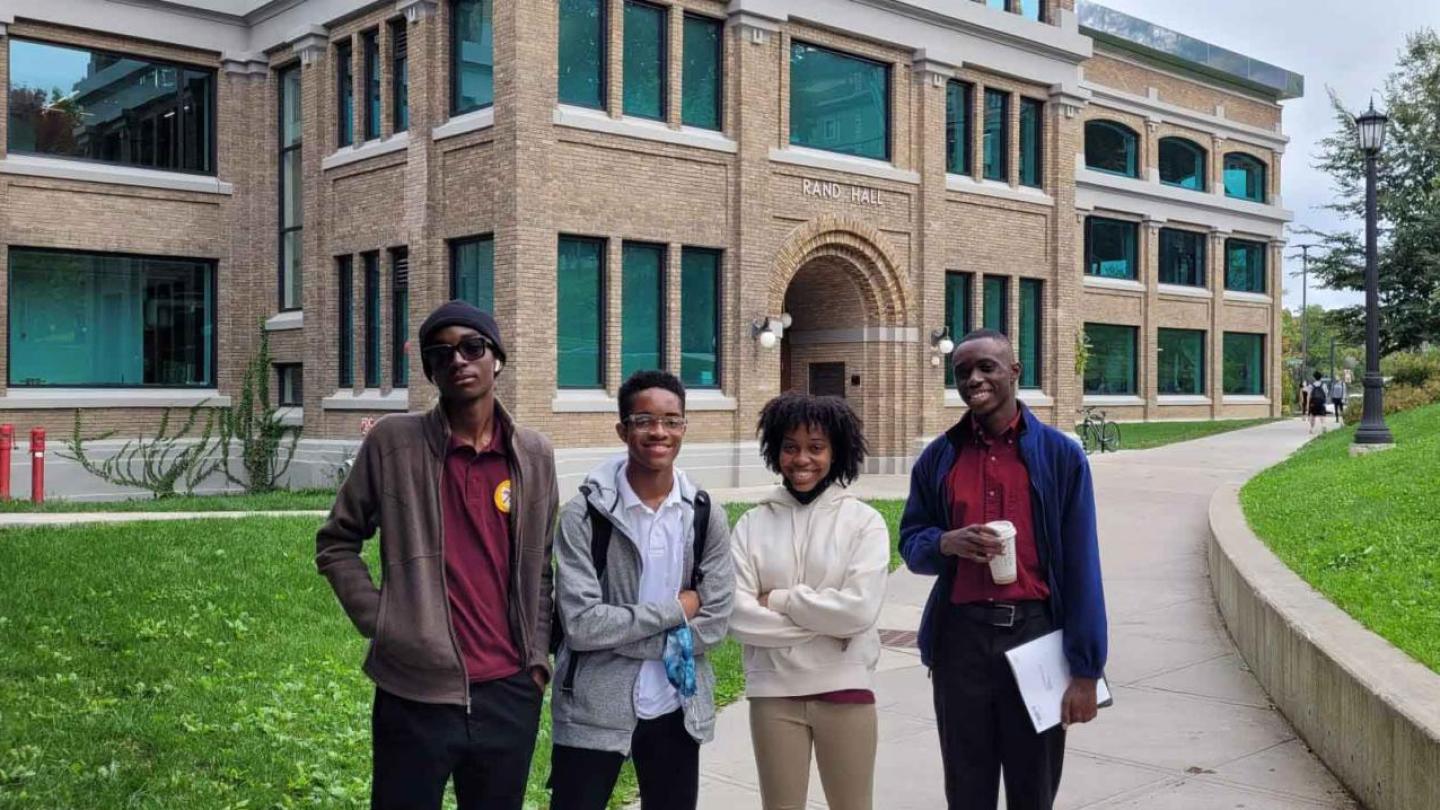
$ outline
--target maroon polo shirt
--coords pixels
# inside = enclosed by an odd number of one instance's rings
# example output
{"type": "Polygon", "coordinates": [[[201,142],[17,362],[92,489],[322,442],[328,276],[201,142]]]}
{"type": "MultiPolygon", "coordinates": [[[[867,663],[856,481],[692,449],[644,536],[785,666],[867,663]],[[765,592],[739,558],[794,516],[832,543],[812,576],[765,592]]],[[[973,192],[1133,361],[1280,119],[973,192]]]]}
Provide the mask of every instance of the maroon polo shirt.
{"type": "Polygon", "coordinates": [[[1000,520],[1010,521],[1016,527],[1017,578],[1014,583],[999,586],[993,582],[988,564],[981,564],[965,559],[958,560],[950,597],[953,604],[999,601],[1012,602],[1047,599],[1050,591],[1039,559],[1033,525],[1029,474],[1020,456],[1019,438],[1024,429],[1023,413],[1017,411],[1016,417],[999,437],[990,438],[969,414],[962,420],[957,457],[948,477],[952,528],[1000,520]]]}
{"type": "Polygon", "coordinates": [[[447,448],[441,496],[447,590],[453,627],[470,682],[481,682],[507,677],[521,670],[522,664],[509,624],[511,541],[509,526],[511,483],[504,429],[497,419],[490,444],[478,451],[451,435],[447,448]]]}

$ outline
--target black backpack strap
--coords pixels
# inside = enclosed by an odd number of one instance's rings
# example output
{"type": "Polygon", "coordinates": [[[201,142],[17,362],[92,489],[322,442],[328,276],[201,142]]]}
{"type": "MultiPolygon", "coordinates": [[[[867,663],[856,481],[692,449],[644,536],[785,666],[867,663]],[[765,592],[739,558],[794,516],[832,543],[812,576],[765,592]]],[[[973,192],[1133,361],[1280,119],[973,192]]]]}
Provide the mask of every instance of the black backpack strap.
{"type": "Polygon", "coordinates": [[[708,535],[708,528],[711,512],[711,498],[705,490],[698,490],[694,498],[693,509],[694,556],[689,589],[696,590],[705,577],[701,564],[703,559],[708,535]]]}
{"type": "MultiPolygon", "coordinates": [[[[581,490],[587,497],[586,506],[591,531],[590,546],[592,562],[595,569],[597,580],[600,584],[603,598],[604,587],[603,580],[608,563],[608,553],[613,530],[612,522],[589,500],[590,489],[582,485],[581,490]]],[[[561,683],[562,691],[573,692],[579,657],[579,653],[572,648],[564,677],[561,683]]]]}

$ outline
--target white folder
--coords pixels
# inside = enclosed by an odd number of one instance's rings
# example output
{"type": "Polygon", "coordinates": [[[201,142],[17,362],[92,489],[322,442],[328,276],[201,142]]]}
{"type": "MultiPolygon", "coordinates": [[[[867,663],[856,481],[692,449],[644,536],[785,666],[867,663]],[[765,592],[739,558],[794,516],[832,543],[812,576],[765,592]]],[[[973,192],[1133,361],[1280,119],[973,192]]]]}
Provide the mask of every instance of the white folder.
{"type": "MultiPolygon", "coordinates": [[[[1064,694],[1071,681],[1068,663],[1063,651],[1063,631],[1057,630],[1005,652],[1023,699],[1038,734],[1061,723],[1061,707],[1064,694]]],[[[1097,704],[1102,707],[1113,705],[1113,699],[1104,677],[1097,681],[1097,704]]]]}

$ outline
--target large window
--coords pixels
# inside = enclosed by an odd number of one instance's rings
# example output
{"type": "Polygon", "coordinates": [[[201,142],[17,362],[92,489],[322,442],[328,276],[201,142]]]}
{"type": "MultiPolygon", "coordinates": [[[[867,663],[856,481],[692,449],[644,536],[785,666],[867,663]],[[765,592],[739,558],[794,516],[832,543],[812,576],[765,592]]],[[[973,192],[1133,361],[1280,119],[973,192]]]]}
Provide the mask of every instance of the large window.
{"type": "Polygon", "coordinates": [[[1260,293],[1266,292],[1266,244],[1238,239],[1227,239],[1225,243],[1226,248],[1225,271],[1225,289],[1234,291],[1260,293]]]}
{"type": "Polygon", "coordinates": [[[337,44],[334,50],[337,102],[337,142],[339,146],[348,146],[354,142],[354,86],[351,42],[347,39],[337,44]]]}
{"type": "Polygon", "coordinates": [[[989,180],[1008,181],[1009,102],[1010,94],[1000,91],[987,89],[984,94],[983,167],[983,177],[989,180]]]}
{"type": "Polygon", "coordinates": [[[128,386],[215,387],[216,267],[210,261],[40,250],[14,247],[9,250],[9,386],[128,386]]]}
{"type": "Polygon", "coordinates": [[[366,388],[379,388],[382,377],[381,360],[382,335],[381,314],[381,281],[378,252],[363,253],[364,287],[364,383],[366,388]]]}
{"type": "Polygon", "coordinates": [[[1158,333],[1158,393],[1164,395],[1203,395],[1205,391],[1205,331],[1159,328],[1158,333]]]}
{"type": "Polygon", "coordinates": [[[382,107],[381,86],[382,67],[380,57],[378,31],[370,31],[362,34],[363,60],[365,74],[364,136],[365,140],[379,139],[381,133],[381,111],[382,107]]]}
{"type": "Polygon", "coordinates": [[[1137,259],[1138,228],[1136,223],[1091,216],[1086,218],[1085,228],[1086,274],[1108,278],[1133,280],[1138,278],[1137,259]]]}
{"type": "Polygon", "coordinates": [[[681,341],[680,378],[688,388],[716,388],[720,386],[719,365],[720,273],[720,251],[688,247],[681,250],[681,318],[680,327],[681,341]]]}
{"type": "Polygon", "coordinates": [[[1159,232],[1159,283],[1201,287],[1206,287],[1206,234],[1167,228],[1161,228],[1159,232]]]}
{"type": "MultiPolygon", "coordinates": [[[[945,272],[945,322],[953,342],[957,343],[972,330],[972,318],[973,274],[958,272],[945,272]]],[[[954,385],[954,371],[951,357],[946,356],[945,361],[945,383],[947,388],[954,385]]]]}
{"type": "Polygon", "coordinates": [[[946,169],[948,173],[968,176],[973,174],[973,136],[972,132],[973,108],[973,84],[951,80],[947,85],[946,128],[947,145],[946,160],[946,169]]]}
{"type": "Polygon", "coordinates": [[[601,388],[604,380],[604,352],[603,331],[605,299],[604,288],[606,242],[601,239],[574,237],[560,237],[558,244],[556,325],[557,385],[561,388],[601,388]]]}
{"type": "Polygon", "coordinates": [[[1085,128],[1085,163],[1088,168],[1134,178],[1138,176],[1138,137],[1134,131],[1120,124],[1111,121],[1098,120],[1087,122],[1085,128]]]}
{"type": "Polygon", "coordinates": [[[278,76],[279,100],[278,110],[279,124],[280,167],[279,188],[279,307],[282,311],[298,309],[302,307],[302,233],[303,223],[302,172],[302,126],[301,67],[297,63],[282,70],[278,76]]]}
{"type": "Polygon", "coordinates": [[[1249,155],[1241,153],[1230,153],[1224,157],[1224,183],[1226,196],[1246,200],[1262,203],[1266,202],[1266,167],[1261,161],[1249,155]]]}
{"type": "Polygon", "coordinates": [[[353,352],[354,336],[353,299],[353,257],[346,255],[337,257],[337,365],[338,387],[345,388],[353,386],[353,352]]]}
{"type": "Polygon", "coordinates": [[[1038,188],[1043,185],[1043,145],[1042,136],[1044,103],[1035,99],[1021,98],[1020,103],[1020,140],[1019,147],[1020,151],[1019,184],[1038,188]]]}
{"type": "Polygon", "coordinates": [[[1223,339],[1223,393],[1230,395],[1264,395],[1264,334],[1225,333],[1223,339]]]}
{"type": "Polygon", "coordinates": [[[1179,137],[1169,137],[1160,139],[1158,149],[1159,175],[1162,183],[1183,188],[1202,191],[1206,189],[1206,151],[1194,142],[1179,137]]]}
{"type": "Polygon", "coordinates": [[[451,115],[457,115],[490,106],[493,102],[493,0],[454,0],[451,12],[451,115]]]}
{"type": "Polygon", "coordinates": [[[559,0],[558,69],[558,99],[562,103],[602,109],[606,108],[606,12],[607,0],[559,0]]]}
{"type": "Polygon", "coordinates": [[[723,45],[724,22],[707,17],[686,14],[683,21],[682,86],[681,116],[684,125],[716,130],[722,129],[723,45]]]}
{"type": "Polygon", "coordinates": [[[35,153],[202,174],[215,174],[215,71],[96,50],[10,38],[9,47],[8,150],[15,153],[35,153]]]}
{"type": "Polygon", "coordinates": [[[390,25],[390,36],[392,80],[392,91],[391,96],[393,129],[396,133],[408,130],[409,122],[408,89],[408,29],[404,19],[392,21],[390,25]]]}
{"type": "Polygon", "coordinates": [[[391,277],[391,339],[390,343],[392,378],[392,388],[408,388],[408,357],[406,351],[409,330],[408,259],[408,248],[403,246],[390,249],[391,277]]]}
{"type": "Polygon", "coordinates": [[[1042,315],[1042,300],[1043,282],[1037,279],[1023,278],[1019,280],[1020,301],[1019,314],[1019,339],[1018,352],[1022,370],[1018,386],[1023,389],[1037,389],[1041,387],[1040,371],[1041,367],[1042,315]]]}
{"type": "Polygon", "coordinates": [[[623,112],[627,115],[663,120],[666,116],[668,62],[667,58],[667,9],[631,0],[624,2],[623,37],[623,112]]]}
{"type": "Polygon", "coordinates": [[[626,242],[622,248],[621,376],[625,378],[637,370],[662,368],[664,359],[665,301],[665,273],[666,251],[663,245],[626,242]]]}
{"type": "Polygon", "coordinates": [[[983,282],[982,328],[1008,333],[1008,277],[986,275],[983,282]]]}
{"type": "Polygon", "coordinates": [[[884,64],[799,42],[792,42],[790,68],[790,144],[880,160],[890,160],[890,71],[884,64]]]}
{"type": "Polygon", "coordinates": [[[450,246],[450,298],[466,301],[486,312],[494,312],[494,245],[493,236],[484,236],[451,241],[450,246]]]}
{"type": "Polygon", "coordinates": [[[1086,323],[1084,328],[1091,347],[1084,374],[1084,394],[1089,395],[1135,395],[1137,391],[1137,327],[1090,323],[1086,323]]]}

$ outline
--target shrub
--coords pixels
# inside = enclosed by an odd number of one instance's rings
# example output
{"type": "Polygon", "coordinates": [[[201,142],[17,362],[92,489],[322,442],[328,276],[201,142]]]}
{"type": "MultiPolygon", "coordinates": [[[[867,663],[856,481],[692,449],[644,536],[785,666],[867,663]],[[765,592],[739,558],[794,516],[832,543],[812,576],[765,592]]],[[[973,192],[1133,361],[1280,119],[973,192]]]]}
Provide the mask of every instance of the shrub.
{"type": "Polygon", "coordinates": [[[1381,362],[1381,371],[1383,376],[1390,378],[1392,384],[1399,386],[1422,387],[1432,380],[1440,380],[1440,349],[1424,352],[1406,352],[1392,354],[1383,358],[1381,362]]]}
{"type": "MultiPolygon", "coordinates": [[[[1383,411],[1386,416],[1424,406],[1440,403],[1440,375],[1420,385],[1391,385],[1385,389],[1383,411]]],[[[1363,413],[1363,399],[1355,399],[1350,402],[1343,415],[1345,424],[1359,423],[1363,413]]]]}

